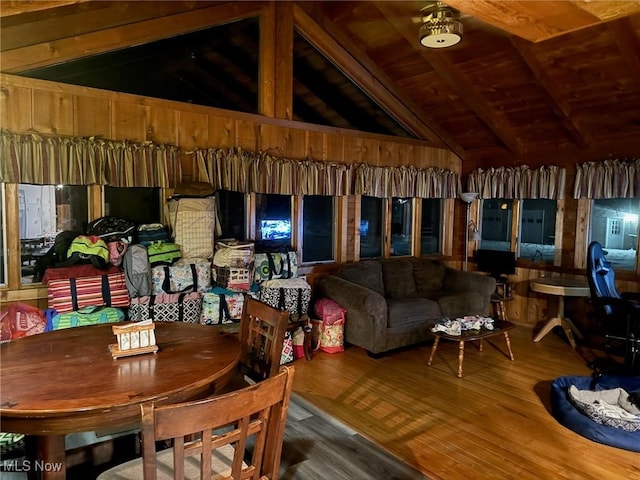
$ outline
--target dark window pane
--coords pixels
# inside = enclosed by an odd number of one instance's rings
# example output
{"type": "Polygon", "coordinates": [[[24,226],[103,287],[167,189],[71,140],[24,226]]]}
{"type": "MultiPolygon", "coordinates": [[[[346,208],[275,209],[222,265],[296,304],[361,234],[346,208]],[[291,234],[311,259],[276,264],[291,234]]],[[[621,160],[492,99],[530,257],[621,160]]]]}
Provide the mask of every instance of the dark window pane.
{"type": "Polygon", "coordinates": [[[383,204],[383,199],[374,197],[362,196],[361,201],[360,247],[360,258],[382,257],[382,245],[384,226],[383,204]]]}
{"type": "Polygon", "coordinates": [[[520,230],[519,258],[552,263],[554,259],[555,249],[555,230],[557,203],[555,200],[543,199],[526,199],[522,201],[522,208],[520,230]]]}
{"type": "Polygon", "coordinates": [[[224,190],[218,190],[216,193],[216,200],[218,216],[221,226],[221,238],[232,238],[240,240],[245,240],[246,236],[245,229],[245,221],[246,217],[245,212],[246,207],[245,200],[245,194],[241,192],[236,192],[224,190]]]}
{"type": "Polygon", "coordinates": [[[333,197],[327,196],[303,196],[303,227],[302,262],[311,262],[330,261],[334,259],[334,201],[333,197]]]}
{"type": "Polygon", "coordinates": [[[441,236],[441,222],[442,200],[438,199],[422,199],[421,230],[421,255],[436,254],[441,252],[440,242],[441,236]]]}
{"type": "Polygon", "coordinates": [[[157,187],[114,187],[106,186],[104,191],[105,203],[105,215],[123,218],[139,224],[148,223],[157,223],[161,222],[160,192],[161,189],[157,187]]]}
{"type": "Polygon", "coordinates": [[[413,226],[412,217],[412,202],[411,198],[392,198],[392,209],[391,256],[403,256],[412,254],[412,230],[413,226]]]}
{"type": "Polygon", "coordinates": [[[511,251],[511,231],[513,208],[513,201],[510,199],[488,199],[482,201],[482,214],[481,239],[480,248],[494,250],[511,251]]]}

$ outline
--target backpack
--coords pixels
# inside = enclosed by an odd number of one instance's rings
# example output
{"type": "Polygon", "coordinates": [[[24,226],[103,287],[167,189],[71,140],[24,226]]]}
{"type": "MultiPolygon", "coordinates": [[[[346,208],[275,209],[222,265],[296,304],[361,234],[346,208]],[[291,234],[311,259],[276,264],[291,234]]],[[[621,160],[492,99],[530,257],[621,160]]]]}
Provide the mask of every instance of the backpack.
{"type": "Polygon", "coordinates": [[[125,274],[125,281],[127,289],[131,298],[150,296],[152,293],[152,287],[151,268],[146,247],[138,244],[134,244],[129,246],[124,255],[122,264],[125,274]]]}
{"type": "Polygon", "coordinates": [[[182,257],[181,249],[179,245],[169,242],[154,242],[147,246],[148,260],[152,266],[163,265],[171,265],[182,257]]]}
{"type": "Polygon", "coordinates": [[[86,230],[87,234],[98,236],[106,242],[109,242],[124,239],[131,243],[134,239],[136,232],[136,224],[133,222],[122,218],[110,216],[105,216],[94,220],[89,223],[86,230]]]}
{"type": "Polygon", "coordinates": [[[91,263],[97,268],[103,269],[109,267],[109,251],[107,245],[104,240],[96,236],[78,235],[71,243],[67,252],[65,261],[55,266],[69,266],[79,264],[91,263]]]}

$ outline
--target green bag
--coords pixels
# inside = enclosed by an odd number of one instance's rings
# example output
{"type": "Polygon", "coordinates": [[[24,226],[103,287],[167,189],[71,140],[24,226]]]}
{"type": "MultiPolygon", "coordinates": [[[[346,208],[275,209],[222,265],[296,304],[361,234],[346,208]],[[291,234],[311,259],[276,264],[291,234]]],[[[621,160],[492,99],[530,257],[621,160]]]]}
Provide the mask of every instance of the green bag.
{"type": "Polygon", "coordinates": [[[115,307],[105,307],[89,306],[78,310],[66,313],[58,314],[51,316],[49,330],[56,330],[74,327],[118,322],[125,320],[125,314],[123,310],[115,307]]]}
{"type": "Polygon", "coordinates": [[[147,246],[149,262],[151,266],[162,265],[171,265],[176,261],[182,257],[180,246],[174,243],[168,242],[162,242],[156,241],[147,246]]]}

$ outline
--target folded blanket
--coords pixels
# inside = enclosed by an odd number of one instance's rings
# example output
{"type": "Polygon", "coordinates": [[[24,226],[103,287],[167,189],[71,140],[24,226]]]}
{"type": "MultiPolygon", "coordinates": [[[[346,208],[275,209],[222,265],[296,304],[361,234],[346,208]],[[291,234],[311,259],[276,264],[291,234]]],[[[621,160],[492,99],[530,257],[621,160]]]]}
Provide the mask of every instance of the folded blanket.
{"type": "Polygon", "coordinates": [[[593,391],[589,390],[578,390],[573,384],[568,391],[568,397],[577,408],[591,419],[598,423],[618,428],[631,432],[640,431],[640,409],[629,400],[629,393],[622,388],[618,388],[607,390],[593,391]]]}

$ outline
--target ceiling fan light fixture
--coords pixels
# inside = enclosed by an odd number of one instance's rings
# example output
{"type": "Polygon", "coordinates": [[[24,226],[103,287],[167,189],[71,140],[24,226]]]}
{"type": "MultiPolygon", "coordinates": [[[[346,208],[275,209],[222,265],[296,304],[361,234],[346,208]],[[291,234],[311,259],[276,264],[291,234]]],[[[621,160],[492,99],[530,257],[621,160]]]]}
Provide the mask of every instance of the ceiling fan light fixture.
{"type": "Polygon", "coordinates": [[[430,4],[421,11],[426,15],[423,18],[423,23],[419,30],[419,40],[422,45],[429,48],[443,48],[455,45],[461,41],[463,32],[463,24],[458,20],[460,13],[456,10],[442,2],[437,1],[430,4]]]}

